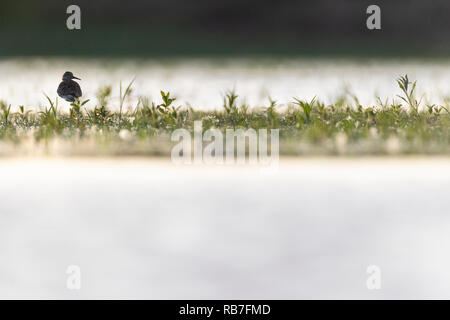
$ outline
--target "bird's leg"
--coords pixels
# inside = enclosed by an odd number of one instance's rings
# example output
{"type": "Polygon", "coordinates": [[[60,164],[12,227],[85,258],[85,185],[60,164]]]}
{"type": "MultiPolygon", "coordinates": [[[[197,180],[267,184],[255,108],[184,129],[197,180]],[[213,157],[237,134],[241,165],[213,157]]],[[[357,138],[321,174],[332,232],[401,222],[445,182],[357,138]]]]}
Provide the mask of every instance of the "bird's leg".
{"type": "Polygon", "coordinates": [[[80,98],[75,98],[75,101],[71,104],[72,108],[73,111],[71,112],[75,112],[78,116],[80,113],[81,107],[81,103],[79,99],[80,98]]]}

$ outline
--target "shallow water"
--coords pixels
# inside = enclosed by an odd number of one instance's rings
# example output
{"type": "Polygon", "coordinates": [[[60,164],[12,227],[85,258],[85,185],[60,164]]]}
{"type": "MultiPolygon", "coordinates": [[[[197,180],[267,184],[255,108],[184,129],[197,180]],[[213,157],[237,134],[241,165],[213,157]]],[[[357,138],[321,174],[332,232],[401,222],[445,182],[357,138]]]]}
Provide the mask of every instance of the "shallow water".
{"type": "MultiPolygon", "coordinates": [[[[64,71],[69,70],[80,77],[85,99],[92,99],[91,106],[96,103],[95,94],[99,87],[106,85],[113,85],[111,108],[118,107],[120,80],[126,85],[136,76],[132,98],[127,102],[127,106],[135,106],[138,96],[147,96],[159,102],[161,89],[170,92],[177,97],[178,104],[182,106],[190,105],[195,108],[206,109],[221,108],[223,95],[227,90],[235,88],[242,101],[254,106],[267,106],[269,95],[281,104],[291,101],[293,96],[305,99],[311,99],[315,96],[327,103],[333,103],[346,92],[356,95],[363,105],[376,103],[376,97],[392,99],[400,93],[395,81],[399,76],[407,73],[412,80],[418,80],[418,95],[424,94],[424,101],[440,103],[450,96],[450,61],[352,60],[308,59],[259,60],[255,59],[222,60],[214,59],[156,60],[145,60],[59,59],[33,58],[31,59],[8,59],[0,60],[0,99],[4,100],[16,107],[22,105],[32,108],[38,108],[47,104],[43,91],[55,99],[57,86],[64,71]]],[[[61,108],[68,108],[67,102],[60,101],[61,108]]]]}
{"type": "Polygon", "coordinates": [[[450,298],[449,254],[450,202],[447,191],[450,187],[450,167],[448,159],[358,159],[317,159],[289,161],[281,158],[279,171],[268,175],[255,168],[175,166],[170,163],[147,160],[2,160],[0,171],[0,298],[151,298],[202,299],[399,298],[450,298]],[[68,290],[66,269],[70,264],[81,267],[81,290],[68,290]],[[381,290],[368,290],[366,269],[370,264],[381,267],[381,290]]]}

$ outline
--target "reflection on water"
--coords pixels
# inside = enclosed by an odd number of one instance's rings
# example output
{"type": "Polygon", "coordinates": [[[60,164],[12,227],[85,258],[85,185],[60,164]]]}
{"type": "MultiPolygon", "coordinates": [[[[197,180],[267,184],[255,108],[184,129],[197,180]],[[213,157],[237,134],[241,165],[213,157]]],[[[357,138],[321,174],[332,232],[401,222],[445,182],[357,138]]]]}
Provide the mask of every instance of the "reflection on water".
{"type": "MultiPolygon", "coordinates": [[[[120,80],[127,84],[136,76],[132,100],[127,103],[134,107],[138,96],[146,96],[159,100],[159,90],[168,90],[178,98],[178,103],[183,106],[188,103],[195,108],[210,109],[222,107],[222,96],[226,90],[235,88],[243,101],[253,106],[266,106],[269,95],[281,104],[291,101],[293,96],[311,100],[315,96],[327,103],[334,102],[346,92],[356,95],[362,104],[375,103],[378,95],[384,100],[394,98],[399,92],[395,80],[402,74],[409,74],[410,78],[418,80],[418,94],[426,93],[423,99],[438,103],[442,102],[450,93],[450,62],[375,60],[362,61],[316,59],[318,60],[213,60],[203,59],[181,60],[123,60],[107,61],[99,59],[82,60],[58,59],[35,59],[14,59],[0,60],[0,99],[4,100],[16,107],[22,105],[35,108],[46,103],[42,91],[56,98],[56,88],[64,71],[69,70],[82,77],[81,85],[84,91],[84,98],[92,100],[92,104],[96,103],[95,94],[99,87],[106,85],[113,85],[113,97],[111,107],[117,106],[120,80]]],[[[61,101],[61,105],[65,108],[67,104],[61,101]]]]}

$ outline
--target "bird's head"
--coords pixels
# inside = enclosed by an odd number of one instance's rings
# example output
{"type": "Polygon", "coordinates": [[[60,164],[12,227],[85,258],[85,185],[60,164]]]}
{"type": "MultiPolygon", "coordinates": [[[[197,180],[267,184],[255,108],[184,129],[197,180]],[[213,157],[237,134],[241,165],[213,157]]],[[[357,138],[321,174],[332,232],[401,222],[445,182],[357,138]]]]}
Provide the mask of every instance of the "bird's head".
{"type": "Polygon", "coordinates": [[[75,79],[82,80],[74,76],[72,72],[66,71],[68,72],[65,72],[62,78],[65,81],[69,81],[73,79],[75,79]]]}

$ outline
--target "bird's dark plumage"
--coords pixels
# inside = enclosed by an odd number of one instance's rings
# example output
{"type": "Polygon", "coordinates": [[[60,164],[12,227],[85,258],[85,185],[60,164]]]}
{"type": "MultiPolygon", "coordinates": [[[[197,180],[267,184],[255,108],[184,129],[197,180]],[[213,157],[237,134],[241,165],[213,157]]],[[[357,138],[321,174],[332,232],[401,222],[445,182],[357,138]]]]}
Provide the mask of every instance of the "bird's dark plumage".
{"type": "Polygon", "coordinates": [[[65,100],[69,102],[76,102],[74,101],[82,96],[82,91],[78,83],[73,80],[74,79],[82,80],[78,78],[73,76],[72,72],[65,72],[63,76],[62,82],[60,84],[57,90],[58,95],[65,100]]]}

